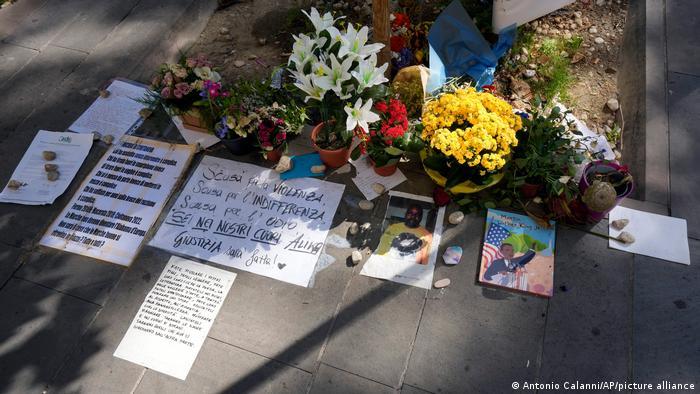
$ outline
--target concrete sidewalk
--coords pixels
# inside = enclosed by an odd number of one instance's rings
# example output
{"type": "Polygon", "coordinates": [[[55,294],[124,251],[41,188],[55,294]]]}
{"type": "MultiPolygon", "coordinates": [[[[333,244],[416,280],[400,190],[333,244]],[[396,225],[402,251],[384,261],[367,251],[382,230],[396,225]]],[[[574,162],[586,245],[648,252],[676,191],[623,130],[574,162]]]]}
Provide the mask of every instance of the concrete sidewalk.
{"type": "MultiPolygon", "coordinates": [[[[513,392],[512,384],[616,381],[658,384],[662,381],[700,384],[700,288],[700,242],[691,230],[691,267],[607,249],[607,241],[582,231],[558,228],[554,297],[545,299],[485,288],[474,284],[484,227],[483,215],[470,215],[459,226],[447,226],[439,254],[449,245],[461,245],[465,252],[460,264],[451,268],[438,262],[435,278],[449,277],[453,285],[443,290],[426,290],[360,276],[360,267],[345,264],[351,250],[328,247],[336,262],[316,275],[314,287],[303,288],[244,272],[240,272],[186,381],[176,379],[111,356],[135,314],[171,255],[146,246],[129,269],[37,246],[36,242],[107,147],[98,143],[68,191],[51,206],[35,207],[0,204],[0,335],[0,392],[168,393],[203,392],[311,392],[315,393],[388,392],[422,393],[513,392]]],[[[58,2],[23,0],[0,12],[0,87],[5,94],[0,97],[0,182],[6,182],[38,129],[63,130],[97,97],[97,86],[116,75],[144,81],[154,67],[198,36],[215,4],[196,0],[99,2],[83,0],[58,2]]],[[[683,81],[670,97],[676,97],[670,113],[671,142],[677,144],[671,174],[671,214],[689,217],[689,227],[699,224],[672,201],[694,201],[697,182],[689,164],[696,144],[690,127],[699,121],[697,79],[685,69],[668,74],[683,81]]],[[[370,222],[378,230],[387,200],[383,195],[370,213],[342,200],[329,233],[345,237],[350,222],[370,222]]],[[[669,0],[666,25],[677,42],[688,42],[697,24],[670,19],[699,13],[686,2],[669,0]]],[[[429,196],[434,186],[414,161],[401,168],[409,179],[397,189],[429,196]]],[[[346,197],[361,197],[348,175],[333,175],[327,180],[346,184],[346,197]]],[[[627,206],[668,214],[665,204],[627,201],[627,206]]],[[[150,122],[143,129],[174,135],[173,127],[150,122]]],[[[295,154],[311,150],[302,137],[291,146],[295,154]]],[[[216,148],[206,154],[234,158],[224,148],[216,148]]],[[[256,163],[256,156],[235,158],[256,163]]],[[[687,54],[699,54],[696,42],[687,54]]],[[[595,227],[604,233],[606,221],[595,227]]]]}

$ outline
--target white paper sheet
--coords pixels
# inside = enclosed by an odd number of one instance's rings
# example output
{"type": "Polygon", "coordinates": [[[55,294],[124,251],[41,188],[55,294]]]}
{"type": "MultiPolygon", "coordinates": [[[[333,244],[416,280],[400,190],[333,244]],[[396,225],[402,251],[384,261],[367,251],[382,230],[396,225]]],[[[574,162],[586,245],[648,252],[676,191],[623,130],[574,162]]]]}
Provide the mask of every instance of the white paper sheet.
{"type": "Polygon", "coordinates": [[[253,165],[209,156],[205,156],[190,178],[156,234],[149,244],[177,254],[199,258],[302,286],[308,286],[345,186],[308,177],[281,181],[277,173],[269,169],[253,165]]]}
{"type": "Polygon", "coordinates": [[[622,230],[616,230],[610,224],[609,235],[616,238],[623,230],[634,236],[635,242],[629,245],[613,240],[609,240],[609,247],[620,250],[657,258],[686,265],[690,265],[690,259],[687,230],[687,221],[683,219],[654,214],[618,206],[609,213],[609,222],[620,219],[629,219],[629,224],[622,230]]]}
{"type": "Polygon", "coordinates": [[[93,140],[92,134],[79,134],[67,132],[55,132],[40,130],[35,137],[13,173],[11,179],[27,184],[16,190],[10,189],[6,186],[0,195],[0,202],[15,203],[29,205],[51,204],[61,195],[65,192],[83,163],[90,150],[93,140]],[[44,166],[48,163],[58,165],[59,178],[55,181],[48,181],[44,166]],[[42,151],[52,151],[56,153],[56,158],[51,161],[43,160],[42,151]]]}
{"type": "Polygon", "coordinates": [[[356,176],[352,180],[368,201],[380,196],[373,190],[372,185],[376,183],[382,184],[386,190],[390,190],[403,182],[407,179],[401,171],[398,168],[395,173],[390,176],[382,176],[377,174],[373,169],[365,155],[356,160],[350,162],[356,167],[356,176]]]}
{"type": "MultiPolygon", "coordinates": [[[[433,275],[442,233],[442,224],[444,219],[445,207],[435,208],[432,198],[405,193],[391,191],[383,228],[384,232],[380,238],[379,245],[362,268],[360,274],[428,289],[432,287],[433,275]],[[392,226],[401,225],[400,221],[388,226],[387,220],[389,216],[394,217],[401,214],[401,209],[406,209],[406,205],[410,206],[411,202],[415,202],[423,206],[423,222],[418,227],[402,229],[413,234],[431,233],[428,249],[428,260],[418,264],[417,252],[410,253],[406,251],[393,250],[398,247],[392,239],[391,245],[386,252],[382,252],[385,237],[398,239],[404,234],[395,234],[390,230],[392,226]],[[428,208],[435,210],[435,215],[431,218],[427,211],[428,208]]],[[[426,236],[421,236],[421,242],[428,242],[426,236]]]]}
{"type": "Polygon", "coordinates": [[[237,274],[172,256],[155,285],[148,294],[115,352],[114,356],[180,379],[185,380],[210,329],[226,297],[237,274]]]}
{"type": "Polygon", "coordinates": [[[549,0],[545,1],[539,0],[493,0],[493,7],[492,24],[494,33],[498,33],[503,29],[515,23],[519,26],[533,20],[545,15],[574,2],[574,0],[549,0]]]}
{"type": "Polygon", "coordinates": [[[43,245],[123,265],[129,265],[139,250],[144,237],[154,223],[191,158],[194,150],[194,146],[170,144],[131,136],[124,136],[121,141],[113,145],[98,163],[68,204],[47,231],[41,241],[43,245]]]}
{"type": "Polygon", "coordinates": [[[176,126],[183,137],[188,144],[193,145],[199,144],[204,149],[208,148],[221,141],[214,134],[188,129],[190,128],[185,127],[180,118],[176,116],[172,117],[173,122],[176,126]]]}
{"type": "Polygon", "coordinates": [[[144,87],[118,80],[114,80],[107,89],[111,94],[106,98],[98,97],[84,113],[70,126],[69,130],[79,133],[91,133],[96,131],[103,135],[113,135],[117,140],[132,128],[136,127],[143,120],[138,113],[145,105],[133,100],[143,98],[148,90],[144,87]]]}

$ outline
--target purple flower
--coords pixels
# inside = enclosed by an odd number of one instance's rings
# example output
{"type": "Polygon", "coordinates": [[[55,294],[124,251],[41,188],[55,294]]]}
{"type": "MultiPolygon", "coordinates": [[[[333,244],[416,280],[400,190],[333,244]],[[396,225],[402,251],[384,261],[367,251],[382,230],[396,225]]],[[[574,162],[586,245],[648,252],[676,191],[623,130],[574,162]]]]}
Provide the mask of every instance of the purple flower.
{"type": "Polygon", "coordinates": [[[394,64],[397,69],[400,69],[405,67],[410,66],[413,60],[413,54],[409,48],[402,48],[399,52],[399,57],[393,60],[394,64]]]}
{"type": "Polygon", "coordinates": [[[227,126],[227,117],[223,116],[220,122],[217,123],[215,127],[215,133],[218,138],[223,139],[227,136],[229,130],[227,126]]]}

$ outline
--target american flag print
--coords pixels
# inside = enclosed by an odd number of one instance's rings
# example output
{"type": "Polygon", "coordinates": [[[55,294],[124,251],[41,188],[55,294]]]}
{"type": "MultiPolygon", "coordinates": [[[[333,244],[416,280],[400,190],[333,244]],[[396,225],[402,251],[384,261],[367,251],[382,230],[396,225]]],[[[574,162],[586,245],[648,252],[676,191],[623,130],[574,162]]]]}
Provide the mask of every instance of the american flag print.
{"type": "Polygon", "coordinates": [[[499,248],[502,242],[511,235],[510,231],[497,223],[491,222],[485,238],[485,242],[483,247],[484,269],[485,271],[495,259],[503,258],[499,248]]]}

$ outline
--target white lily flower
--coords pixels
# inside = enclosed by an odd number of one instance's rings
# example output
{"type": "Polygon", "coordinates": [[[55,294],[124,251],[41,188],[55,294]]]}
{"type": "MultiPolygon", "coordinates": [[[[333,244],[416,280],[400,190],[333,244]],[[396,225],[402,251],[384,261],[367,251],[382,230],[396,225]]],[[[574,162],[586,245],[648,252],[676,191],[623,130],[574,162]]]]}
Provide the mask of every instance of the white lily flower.
{"type": "Polygon", "coordinates": [[[352,71],[351,74],[359,83],[358,90],[361,91],[366,88],[388,82],[388,79],[384,77],[385,72],[388,67],[388,62],[378,68],[376,67],[377,57],[373,52],[368,59],[359,62],[358,71],[352,71]]]}
{"type": "Polygon", "coordinates": [[[294,36],[295,41],[292,48],[292,54],[289,59],[288,64],[294,62],[298,69],[301,69],[313,56],[313,52],[317,45],[322,46],[325,42],[325,38],[316,39],[301,33],[299,36],[294,36]]]}
{"type": "Polygon", "coordinates": [[[369,123],[373,123],[380,120],[380,116],[371,111],[372,105],[372,99],[369,99],[363,106],[362,102],[362,98],[358,98],[353,108],[347,105],[344,109],[347,114],[346,129],[350,131],[359,126],[366,134],[369,129],[369,123]]]}
{"type": "Polygon", "coordinates": [[[559,182],[563,184],[567,184],[571,179],[571,176],[561,176],[558,180],[559,182]]]}
{"type": "Polygon", "coordinates": [[[317,34],[330,27],[334,24],[336,20],[340,19],[343,17],[335,18],[335,20],[330,12],[325,13],[322,17],[316,8],[312,7],[310,14],[303,10],[302,11],[309,19],[313,25],[315,29],[317,34]]]}
{"type": "Polygon", "coordinates": [[[378,53],[384,46],[384,44],[378,43],[366,45],[368,37],[368,26],[363,26],[358,32],[351,23],[349,25],[344,38],[343,44],[339,50],[338,56],[342,58],[349,54],[360,57],[362,60],[374,53],[378,53]]]}
{"type": "Polygon", "coordinates": [[[330,45],[328,46],[332,46],[335,44],[339,42],[343,42],[344,40],[344,36],[335,26],[331,26],[326,29],[326,30],[330,36],[330,45]]]}
{"type": "Polygon", "coordinates": [[[308,102],[309,99],[313,99],[321,101],[326,92],[326,90],[313,83],[312,79],[307,76],[300,73],[294,73],[297,81],[293,84],[307,94],[304,101],[308,102]]]}
{"type": "Polygon", "coordinates": [[[353,59],[349,57],[345,59],[341,64],[333,53],[330,55],[331,67],[328,74],[321,77],[315,83],[319,86],[327,90],[333,90],[338,96],[342,96],[342,83],[352,78],[350,71],[351,66],[352,68],[353,59]]]}

